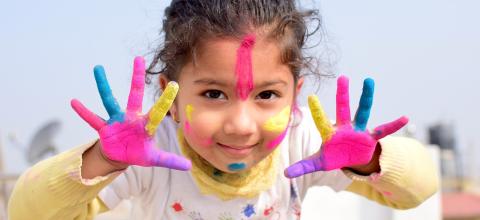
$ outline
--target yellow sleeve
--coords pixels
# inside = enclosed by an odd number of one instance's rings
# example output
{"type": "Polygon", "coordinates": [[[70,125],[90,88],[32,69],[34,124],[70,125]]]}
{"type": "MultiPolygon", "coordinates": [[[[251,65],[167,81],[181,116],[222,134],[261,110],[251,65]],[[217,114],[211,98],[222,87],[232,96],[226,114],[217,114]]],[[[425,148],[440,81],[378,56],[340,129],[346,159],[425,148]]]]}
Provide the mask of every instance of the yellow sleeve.
{"type": "Polygon", "coordinates": [[[379,142],[382,149],[380,157],[380,164],[381,170],[380,174],[376,173],[369,176],[361,176],[347,170],[344,171],[353,181],[347,190],[363,196],[369,199],[396,209],[406,209],[413,208],[419,205],[437,191],[439,186],[439,179],[436,168],[432,160],[425,147],[417,141],[413,139],[401,137],[386,137],[379,142]]]}
{"type": "Polygon", "coordinates": [[[92,219],[96,214],[109,210],[97,195],[100,190],[110,183],[113,179],[119,175],[122,171],[116,171],[106,176],[96,177],[92,179],[83,179],[81,176],[82,154],[96,142],[94,141],[57,155],[36,164],[21,175],[17,181],[9,201],[8,208],[9,220],[38,219],[36,220],[56,219],[69,220],[92,219]]]}

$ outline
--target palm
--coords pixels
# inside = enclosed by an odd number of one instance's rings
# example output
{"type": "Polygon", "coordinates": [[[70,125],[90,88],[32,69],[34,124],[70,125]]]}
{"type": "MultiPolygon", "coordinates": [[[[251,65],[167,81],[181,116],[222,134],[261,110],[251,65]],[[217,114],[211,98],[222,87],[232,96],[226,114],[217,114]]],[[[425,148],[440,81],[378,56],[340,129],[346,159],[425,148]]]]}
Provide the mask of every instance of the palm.
{"type": "Polygon", "coordinates": [[[285,172],[287,177],[295,177],[317,171],[325,171],[358,165],[363,165],[368,163],[371,159],[374,153],[378,140],[396,131],[404,126],[408,121],[407,117],[402,117],[392,122],[379,126],[371,134],[366,128],[373,100],[373,93],[374,85],[373,80],[369,79],[365,80],[359,107],[356,114],[353,124],[350,118],[350,112],[348,88],[348,77],[341,76],[338,80],[337,85],[337,122],[335,128],[329,121],[319,103],[318,99],[314,96],[309,96],[309,106],[316,125],[322,137],[323,143],[320,151],[313,155],[288,167],[285,172]]]}
{"type": "Polygon", "coordinates": [[[94,71],[98,89],[104,105],[110,117],[108,121],[102,119],[87,109],[77,100],[72,100],[72,107],[80,116],[84,120],[99,133],[103,153],[108,159],[130,165],[151,166],[159,166],[182,170],[189,170],[192,164],[184,158],[174,154],[162,151],[156,148],[153,139],[154,132],[161,121],[172,104],[178,90],[178,86],[175,82],[170,83],[147,115],[142,115],[142,103],[144,88],[145,65],[142,57],[136,57],[134,65],[134,71],[132,79],[132,84],[127,107],[126,112],[121,111],[120,107],[113,96],[104,72],[103,67],[99,66],[95,67],[94,71]]]}

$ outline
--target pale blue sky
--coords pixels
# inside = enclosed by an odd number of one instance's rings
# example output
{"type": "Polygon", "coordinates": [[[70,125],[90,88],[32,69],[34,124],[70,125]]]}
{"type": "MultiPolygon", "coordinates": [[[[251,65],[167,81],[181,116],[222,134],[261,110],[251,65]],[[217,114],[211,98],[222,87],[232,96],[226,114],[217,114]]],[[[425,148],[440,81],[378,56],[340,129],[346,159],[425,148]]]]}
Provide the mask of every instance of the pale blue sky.
{"type": "MultiPolygon", "coordinates": [[[[1,68],[0,97],[2,104],[0,111],[0,137],[10,158],[17,158],[20,153],[12,148],[6,137],[11,132],[26,144],[35,130],[44,122],[56,118],[62,121],[63,127],[55,142],[64,150],[92,139],[97,135],[70,109],[69,102],[71,98],[78,98],[91,109],[101,115],[106,115],[97,93],[92,72],[93,65],[100,64],[105,66],[111,86],[118,100],[124,106],[129,88],[133,56],[146,54],[157,44],[163,10],[168,1],[141,0],[137,1],[113,0],[103,1],[18,0],[0,2],[0,64],[1,68]]],[[[477,85],[480,81],[480,41],[479,14],[480,2],[472,0],[378,1],[369,0],[364,1],[321,1],[314,3],[322,14],[330,48],[334,50],[337,64],[335,73],[348,75],[351,79],[351,92],[352,111],[356,106],[364,77],[371,76],[376,82],[376,91],[373,110],[369,126],[373,126],[406,114],[418,128],[418,139],[423,141],[425,137],[424,128],[439,120],[454,123],[459,139],[459,145],[480,148],[476,114],[480,111],[480,93],[477,85]]],[[[328,115],[334,117],[335,80],[326,81],[318,93],[328,115]]],[[[151,92],[145,95],[149,100],[153,96],[151,92]]]]}

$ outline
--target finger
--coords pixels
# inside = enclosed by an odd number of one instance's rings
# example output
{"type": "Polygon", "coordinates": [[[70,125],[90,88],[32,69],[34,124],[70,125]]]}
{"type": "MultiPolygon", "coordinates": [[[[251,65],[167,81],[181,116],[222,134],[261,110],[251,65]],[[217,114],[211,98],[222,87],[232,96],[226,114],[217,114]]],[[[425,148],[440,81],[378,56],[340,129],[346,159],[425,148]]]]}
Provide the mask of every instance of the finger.
{"type": "Polygon", "coordinates": [[[349,83],[348,77],[344,76],[340,76],[337,81],[336,108],[336,124],[339,126],[350,126],[351,122],[350,112],[349,99],[349,87],[348,83],[349,83]]]}
{"type": "Polygon", "coordinates": [[[163,151],[156,149],[155,149],[154,153],[153,153],[151,158],[150,165],[155,166],[168,168],[185,171],[191,169],[191,161],[181,156],[168,152],[163,151]]]}
{"type": "Polygon", "coordinates": [[[355,120],[354,125],[355,123],[355,129],[357,130],[364,131],[366,128],[370,114],[371,109],[373,101],[374,89],[374,83],[373,79],[369,78],[368,78],[364,80],[364,81],[362,93],[360,100],[358,109],[356,113],[355,120]]]}
{"type": "Polygon", "coordinates": [[[397,131],[406,125],[408,122],[409,121],[407,117],[403,116],[398,119],[394,121],[381,125],[375,128],[372,135],[376,140],[378,140],[397,131]]]}
{"type": "Polygon", "coordinates": [[[178,85],[175,81],[170,81],[167,86],[165,90],[161,96],[156,102],[150,111],[148,115],[148,122],[146,126],[145,127],[147,131],[150,135],[153,135],[157,127],[166,114],[170,108],[175,98],[178,91],[178,85]]]}
{"type": "Polygon", "coordinates": [[[321,168],[323,167],[323,163],[322,162],[321,157],[316,156],[314,157],[308,158],[300,161],[290,166],[286,169],[285,168],[284,175],[288,178],[293,178],[317,171],[321,171],[325,169],[321,168]]]}
{"type": "Polygon", "coordinates": [[[98,131],[99,130],[104,126],[105,126],[106,122],[98,116],[89,110],[79,101],[75,99],[71,99],[71,106],[77,114],[93,128],[98,131]]]}
{"type": "Polygon", "coordinates": [[[322,139],[322,143],[328,141],[331,137],[333,133],[333,127],[326,115],[319,101],[317,96],[311,94],[308,98],[308,102],[311,113],[312,116],[316,126],[321,135],[322,139]]]}
{"type": "Polygon", "coordinates": [[[141,112],[142,110],[142,104],[144,91],[145,77],[145,63],[143,57],[136,57],[134,60],[134,65],[130,92],[128,100],[127,108],[127,112],[141,112]]]}
{"type": "Polygon", "coordinates": [[[117,115],[121,114],[121,110],[119,105],[113,95],[107,79],[105,73],[103,66],[99,65],[98,65],[94,67],[94,74],[97,85],[98,90],[102,100],[103,104],[107,111],[111,119],[117,115]]]}

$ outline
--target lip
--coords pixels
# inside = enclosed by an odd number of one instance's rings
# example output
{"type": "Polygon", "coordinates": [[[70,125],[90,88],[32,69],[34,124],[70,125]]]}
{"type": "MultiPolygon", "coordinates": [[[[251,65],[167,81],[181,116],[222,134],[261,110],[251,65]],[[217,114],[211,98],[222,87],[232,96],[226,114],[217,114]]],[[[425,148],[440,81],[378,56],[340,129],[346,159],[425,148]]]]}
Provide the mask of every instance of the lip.
{"type": "Polygon", "coordinates": [[[217,144],[221,150],[231,157],[236,158],[241,158],[246,156],[250,154],[253,150],[256,145],[257,147],[257,144],[252,145],[238,146],[224,145],[226,144],[217,143],[217,144]]]}

